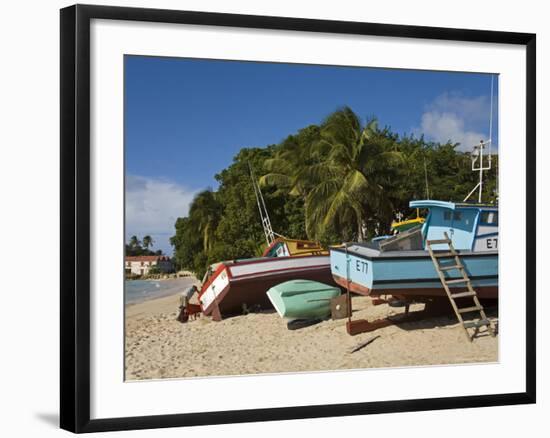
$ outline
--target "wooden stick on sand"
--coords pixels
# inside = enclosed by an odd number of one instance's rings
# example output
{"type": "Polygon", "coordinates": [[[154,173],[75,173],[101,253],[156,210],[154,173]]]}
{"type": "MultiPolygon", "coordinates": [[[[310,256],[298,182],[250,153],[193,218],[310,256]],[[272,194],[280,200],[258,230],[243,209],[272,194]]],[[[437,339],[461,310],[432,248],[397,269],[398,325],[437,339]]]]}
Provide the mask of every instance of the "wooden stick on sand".
{"type": "Polygon", "coordinates": [[[360,344],[353,348],[350,352],[350,354],[360,350],[368,345],[378,338],[380,337],[380,335],[376,335],[369,338],[364,342],[360,344]]]}

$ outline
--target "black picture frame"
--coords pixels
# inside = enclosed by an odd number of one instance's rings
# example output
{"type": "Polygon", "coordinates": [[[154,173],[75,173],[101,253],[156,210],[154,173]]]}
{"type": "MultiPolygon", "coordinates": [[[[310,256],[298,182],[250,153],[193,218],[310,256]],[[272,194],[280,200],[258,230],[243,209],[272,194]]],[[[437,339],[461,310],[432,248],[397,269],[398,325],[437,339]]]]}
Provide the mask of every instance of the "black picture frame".
{"type": "Polygon", "coordinates": [[[60,364],[60,427],[76,433],[280,420],[463,408],[536,403],[536,230],[535,144],[536,134],[536,34],[365,23],[306,19],[104,6],[75,5],[61,10],[60,28],[61,156],[61,219],[60,364]],[[265,29],[446,40],[451,41],[498,43],[526,46],[526,142],[527,148],[526,275],[526,391],[516,393],[359,403],[211,412],[203,412],[123,418],[90,419],[90,166],[90,23],[92,19],[122,20],[265,29]]]}

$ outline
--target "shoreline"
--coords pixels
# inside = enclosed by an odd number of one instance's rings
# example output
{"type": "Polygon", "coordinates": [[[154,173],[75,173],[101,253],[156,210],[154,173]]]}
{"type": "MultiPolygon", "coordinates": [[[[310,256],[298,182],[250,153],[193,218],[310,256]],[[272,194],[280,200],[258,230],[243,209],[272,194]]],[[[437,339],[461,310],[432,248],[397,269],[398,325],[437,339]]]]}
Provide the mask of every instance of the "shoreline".
{"type": "Polygon", "coordinates": [[[154,300],[176,295],[179,296],[185,289],[194,284],[198,286],[199,282],[195,277],[182,277],[178,278],[160,280],[152,279],[139,281],[148,285],[143,289],[139,289],[139,283],[135,283],[135,281],[125,280],[125,289],[124,293],[125,299],[125,307],[145,303],[154,300]],[[154,287],[155,283],[158,283],[156,288],[154,287]],[[132,290],[136,285],[138,288],[132,290]]]}
{"type": "MultiPolygon", "coordinates": [[[[134,278],[136,277],[126,278],[123,280],[127,281],[159,281],[176,280],[190,278],[196,278],[195,274],[190,274],[188,275],[172,276],[155,278],[153,277],[148,277],[144,278],[140,277],[134,278]]],[[[171,274],[165,274],[168,275],[173,275],[171,274]]]]}

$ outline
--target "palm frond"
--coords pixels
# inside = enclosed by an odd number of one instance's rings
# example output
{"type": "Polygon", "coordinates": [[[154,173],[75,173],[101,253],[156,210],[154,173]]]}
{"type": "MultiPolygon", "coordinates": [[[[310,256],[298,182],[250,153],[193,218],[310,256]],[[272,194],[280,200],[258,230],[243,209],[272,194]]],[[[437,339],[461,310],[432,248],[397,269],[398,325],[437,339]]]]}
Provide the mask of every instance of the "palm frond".
{"type": "Polygon", "coordinates": [[[278,173],[271,173],[264,175],[259,178],[259,184],[263,187],[268,186],[272,186],[288,188],[293,186],[293,178],[287,175],[278,173]]]}
{"type": "Polygon", "coordinates": [[[268,172],[287,173],[284,171],[290,171],[292,166],[290,164],[288,160],[280,156],[264,160],[264,166],[268,172]]]}

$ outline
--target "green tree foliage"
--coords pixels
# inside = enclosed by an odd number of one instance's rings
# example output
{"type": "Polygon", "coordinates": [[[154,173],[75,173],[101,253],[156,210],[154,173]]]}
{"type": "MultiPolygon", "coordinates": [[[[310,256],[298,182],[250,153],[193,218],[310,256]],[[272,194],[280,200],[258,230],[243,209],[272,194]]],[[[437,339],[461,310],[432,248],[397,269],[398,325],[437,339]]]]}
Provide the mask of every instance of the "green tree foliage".
{"type": "Polygon", "coordinates": [[[141,243],[137,237],[138,236],[133,235],[130,239],[129,246],[133,249],[137,248],[141,246],[141,243]]]}
{"type": "Polygon", "coordinates": [[[143,236],[141,242],[136,235],[132,236],[127,244],[125,244],[125,252],[126,256],[132,256],[155,255],[162,255],[162,250],[153,251],[148,248],[153,246],[154,242],[150,235],[143,236]]]}
{"type": "Polygon", "coordinates": [[[396,138],[387,130],[380,130],[375,119],[370,120],[364,126],[350,108],[346,107],[328,116],[321,128],[321,140],[313,147],[313,153],[318,156],[318,162],[308,167],[307,174],[311,188],[306,198],[306,222],[308,234],[315,238],[319,238],[331,229],[337,231],[353,225],[355,229],[353,238],[359,241],[364,241],[365,227],[370,220],[380,221],[391,217],[392,207],[387,189],[394,178],[395,170],[400,166],[402,157],[397,147],[396,138]]]}
{"type": "MultiPolygon", "coordinates": [[[[175,234],[171,239],[177,264],[202,276],[209,265],[221,261],[260,256],[265,248],[265,241],[251,178],[250,167],[260,184],[274,231],[289,238],[318,240],[325,244],[333,244],[353,240],[361,240],[387,233],[397,211],[409,216],[415,213],[408,208],[409,200],[426,198],[462,201],[478,181],[477,173],[471,172],[471,155],[457,150],[458,144],[440,144],[425,141],[423,137],[399,136],[388,127],[380,128],[374,117],[364,122],[347,106],[328,116],[321,125],[311,125],[284,139],[280,144],[259,148],[242,148],[228,167],[215,176],[219,186],[216,191],[207,190],[197,194],[190,207],[188,216],[176,219],[175,234]]],[[[483,202],[494,202],[496,198],[496,172],[499,158],[494,155],[492,170],[485,175],[483,202]]]]}
{"type": "Polygon", "coordinates": [[[147,251],[151,245],[152,247],[154,243],[154,242],[151,236],[149,235],[147,235],[143,237],[142,241],[142,245],[147,251]]]}

